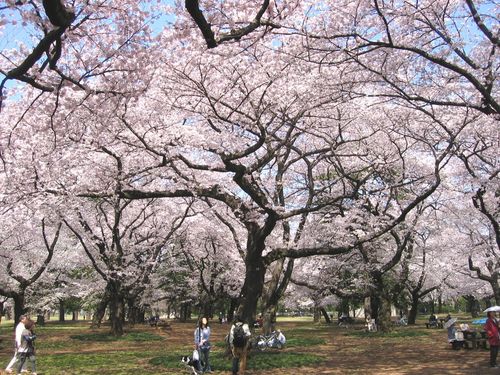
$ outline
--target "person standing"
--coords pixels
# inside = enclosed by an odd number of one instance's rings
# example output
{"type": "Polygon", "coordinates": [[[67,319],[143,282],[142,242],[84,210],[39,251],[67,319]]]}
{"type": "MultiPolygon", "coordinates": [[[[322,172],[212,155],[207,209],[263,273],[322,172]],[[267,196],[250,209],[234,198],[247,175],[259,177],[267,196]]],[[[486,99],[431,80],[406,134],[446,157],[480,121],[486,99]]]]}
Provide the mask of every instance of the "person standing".
{"type": "Polygon", "coordinates": [[[209,361],[209,354],[211,346],[210,343],[210,336],[211,332],[210,328],[208,324],[208,319],[204,316],[199,322],[198,326],[194,333],[194,338],[196,350],[198,350],[200,354],[200,359],[198,367],[198,370],[204,372],[211,372],[211,367],[209,361]]]}
{"type": "Polygon", "coordinates": [[[494,368],[498,368],[497,361],[497,357],[500,344],[499,330],[498,325],[498,321],[495,316],[495,312],[489,311],[487,314],[487,320],[484,328],[487,334],[488,339],[490,347],[490,367],[494,368]]]}
{"type": "Polygon", "coordinates": [[[36,361],[34,343],[36,336],[34,333],[34,322],[31,320],[27,320],[25,324],[25,328],[22,333],[21,340],[21,344],[18,350],[17,356],[18,356],[17,362],[18,364],[17,374],[21,373],[21,371],[27,360],[31,365],[31,374],[36,375],[36,361]]]}
{"type": "Polygon", "coordinates": [[[13,368],[17,361],[18,355],[17,357],[18,350],[21,344],[22,334],[25,329],[25,323],[26,323],[28,319],[26,315],[21,315],[19,319],[19,322],[16,327],[15,332],[15,350],[13,358],[11,360],[5,369],[6,373],[11,373],[13,372],[12,368],[13,368]]]}
{"type": "Polygon", "coordinates": [[[251,334],[248,324],[243,322],[241,318],[237,316],[232,324],[229,336],[229,342],[231,349],[233,357],[232,364],[232,375],[244,375],[246,368],[247,352],[249,341],[251,334]]]}

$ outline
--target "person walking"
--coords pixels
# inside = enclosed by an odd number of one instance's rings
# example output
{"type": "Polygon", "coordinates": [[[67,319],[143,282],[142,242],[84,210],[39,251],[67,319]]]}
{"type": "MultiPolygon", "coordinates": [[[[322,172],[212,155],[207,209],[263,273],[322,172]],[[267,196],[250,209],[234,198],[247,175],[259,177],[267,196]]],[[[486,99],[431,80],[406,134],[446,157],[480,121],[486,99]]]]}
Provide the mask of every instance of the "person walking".
{"type": "Polygon", "coordinates": [[[489,311],[487,314],[487,320],[484,328],[487,334],[488,339],[490,347],[490,367],[494,368],[498,368],[497,361],[497,357],[500,344],[499,329],[498,324],[498,320],[496,319],[495,312],[489,311]]]}
{"type": "Polygon", "coordinates": [[[18,355],[17,364],[18,362],[17,374],[21,373],[21,371],[27,360],[31,365],[31,374],[36,375],[36,362],[34,342],[37,336],[34,333],[34,322],[31,320],[27,320],[25,324],[25,328],[22,333],[21,340],[21,344],[18,350],[17,357],[18,355]]]}
{"type": "Polygon", "coordinates": [[[211,372],[211,367],[209,361],[209,354],[211,346],[210,342],[210,338],[211,330],[208,323],[208,318],[204,317],[199,320],[199,324],[194,333],[195,348],[199,351],[200,355],[200,359],[198,367],[198,370],[205,373],[211,372]]]}
{"type": "Polygon", "coordinates": [[[248,324],[243,322],[243,321],[238,315],[232,324],[229,336],[229,342],[233,357],[232,364],[232,375],[244,375],[246,368],[247,353],[249,341],[251,334],[248,324]]]}
{"type": "Polygon", "coordinates": [[[22,334],[25,329],[25,324],[29,318],[25,315],[21,315],[18,323],[15,330],[15,350],[14,355],[11,360],[7,366],[5,370],[5,372],[9,374],[13,373],[13,369],[15,364],[16,364],[18,356],[17,357],[18,349],[21,344],[22,334]]]}

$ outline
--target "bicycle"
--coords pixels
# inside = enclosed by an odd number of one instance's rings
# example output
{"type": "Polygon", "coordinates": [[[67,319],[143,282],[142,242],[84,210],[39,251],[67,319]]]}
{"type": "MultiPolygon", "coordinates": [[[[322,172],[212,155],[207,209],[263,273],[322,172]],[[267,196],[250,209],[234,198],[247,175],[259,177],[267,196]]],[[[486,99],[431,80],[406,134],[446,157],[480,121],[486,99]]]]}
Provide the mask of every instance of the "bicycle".
{"type": "Polygon", "coordinates": [[[285,342],[285,336],[279,331],[275,331],[268,335],[262,335],[256,336],[252,343],[252,347],[258,349],[256,350],[263,351],[269,349],[283,349],[285,342]]]}

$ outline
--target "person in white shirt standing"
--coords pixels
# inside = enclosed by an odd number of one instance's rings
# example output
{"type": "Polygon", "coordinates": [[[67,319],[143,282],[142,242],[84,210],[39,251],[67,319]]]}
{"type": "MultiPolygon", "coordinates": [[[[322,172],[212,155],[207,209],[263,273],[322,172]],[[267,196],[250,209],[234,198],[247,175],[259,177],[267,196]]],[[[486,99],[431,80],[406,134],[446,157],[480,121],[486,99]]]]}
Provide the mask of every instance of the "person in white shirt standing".
{"type": "Polygon", "coordinates": [[[13,368],[17,360],[17,354],[18,350],[21,346],[22,335],[24,330],[25,330],[25,324],[29,318],[25,315],[21,315],[19,319],[19,323],[16,327],[15,334],[15,351],[14,355],[12,359],[9,363],[5,370],[8,373],[13,373],[12,367],[13,368]]]}

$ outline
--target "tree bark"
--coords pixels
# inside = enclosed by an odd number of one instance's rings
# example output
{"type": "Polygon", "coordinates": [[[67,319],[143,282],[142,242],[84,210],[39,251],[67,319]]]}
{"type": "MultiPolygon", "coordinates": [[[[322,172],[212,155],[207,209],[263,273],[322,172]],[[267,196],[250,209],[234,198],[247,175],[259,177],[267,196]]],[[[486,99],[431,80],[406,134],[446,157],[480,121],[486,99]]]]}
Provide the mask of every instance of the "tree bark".
{"type": "Polygon", "coordinates": [[[127,321],[131,324],[144,323],[145,321],[145,309],[142,307],[138,305],[136,296],[132,296],[128,298],[127,299],[127,321]]]}
{"type": "Polygon", "coordinates": [[[408,323],[409,325],[413,325],[416,323],[416,319],[418,311],[419,296],[418,293],[411,295],[411,305],[410,310],[408,316],[408,323]]]}
{"type": "Polygon", "coordinates": [[[374,319],[372,312],[371,303],[371,296],[370,298],[369,296],[364,298],[364,305],[365,319],[374,319]]]}
{"type": "Polygon", "coordinates": [[[470,295],[469,295],[464,296],[464,297],[467,303],[467,311],[471,313],[472,318],[477,318],[479,315],[479,308],[480,310],[479,302],[474,296],[470,295]]]}
{"type": "Polygon", "coordinates": [[[123,292],[121,289],[121,283],[118,281],[111,281],[110,284],[111,289],[110,292],[109,307],[111,326],[111,331],[112,335],[117,336],[122,336],[124,332],[125,305],[124,300],[123,292]]]}
{"type": "Polygon", "coordinates": [[[25,307],[25,296],[24,291],[21,293],[17,293],[13,294],[11,298],[13,299],[14,303],[14,319],[15,323],[19,322],[20,316],[26,314],[27,310],[25,307]]]}
{"type": "Polygon", "coordinates": [[[59,322],[65,322],[65,311],[64,300],[59,299],[59,322]]]}
{"type": "Polygon", "coordinates": [[[392,329],[391,314],[391,310],[392,302],[388,296],[382,293],[380,300],[380,308],[378,316],[378,329],[382,332],[390,332],[392,329]]]}
{"type": "Polygon", "coordinates": [[[109,292],[107,288],[93,315],[91,327],[93,329],[99,328],[105,315],[106,309],[108,305],[109,301],[109,292]]]}
{"type": "Polygon", "coordinates": [[[329,316],[327,311],[326,311],[324,307],[322,307],[321,306],[320,311],[322,314],[324,318],[326,323],[329,324],[333,323],[332,322],[329,316]]]}
{"type": "Polygon", "coordinates": [[[245,280],[239,297],[240,305],[237,312],[239,316],[245,323],[252,324],[255,320],[258,301],[263,291],[266,268],[262,255],[265,246],[264,245],[265,236],[261,234],[260,229],[253,232],[249,231],[247,242],[247,253],[245,259],[246,270],[245,273],[245,280]]]}
{"type": "Polygon", "coordinates": [[[271,271],[271,280],[269,280],[262,297],[264,307],[262,312],[263,320],[263,330],[266,335],[270,334],[275,328],[276,317],[279,301],[286,290],[291,278],[294,266],[294,259],[290,259],[287,264],[286,270],[284,272],[285,257],[283,259],[276,261],[271,271]],[[282,273],[284,277],[281,277],[282,273]]]}
{"type": "Polygon", "coordinates": [[[321,315],[320,310],[318,307],[314,307],[313,312],[313,319],[314,323],[319,323],[321,315]]]}
{"type": "Polygon", "coordinates": [[[381,303],[380,298],[377,294],[373,293],[370,297],[370,302],[371,318],[375,320],[378,324],[379,319],[379,315],[380,307],[381,303]]]}

